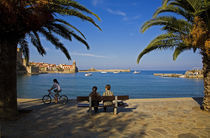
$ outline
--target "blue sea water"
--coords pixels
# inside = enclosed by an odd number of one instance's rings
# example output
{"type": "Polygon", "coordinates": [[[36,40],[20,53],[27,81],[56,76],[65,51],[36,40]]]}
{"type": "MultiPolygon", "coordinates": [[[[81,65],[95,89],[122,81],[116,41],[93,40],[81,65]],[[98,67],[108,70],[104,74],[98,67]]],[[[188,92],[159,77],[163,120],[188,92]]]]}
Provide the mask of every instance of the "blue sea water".
{"type": "Polygon", "coordinates": [[[176,78],[166,77],[153,76],[153,73],[180,73],[184,74],[185,71],[141,71],[141,74],[133,74],[133,72],[121,72],[116,74],[112,73],[108,73],[104,74],[97,72],[92,73],[92,76],[86,77],[82,72],[74,74],[45,74],[26,76],[28,75],[18,76],[17,79],[17,90],[18,98],[40,98],[44,95],[48,93],[47,91],[53,84],[52,80],[55,78],[59,81],[62,89],[62,93],[65,94],[72,99],[77,97],[75,96],[88,96],[91,91],[93,85],[98,87],[98,91],[101,95],[104,91],[106,83],[111,85],[111,89],[115,95],[128,95],[132,98],[158,98],[181,97],[199,97],[203,96],[203,80],[199,79],[176,78]]]}

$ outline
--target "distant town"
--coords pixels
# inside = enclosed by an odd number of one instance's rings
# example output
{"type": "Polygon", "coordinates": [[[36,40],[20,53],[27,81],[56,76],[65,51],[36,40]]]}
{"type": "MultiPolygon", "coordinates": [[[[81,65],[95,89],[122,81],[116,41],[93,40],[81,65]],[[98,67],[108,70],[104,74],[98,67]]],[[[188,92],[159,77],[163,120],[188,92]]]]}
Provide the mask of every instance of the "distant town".
{"type": "Polygon", "coordinates": [[[74,60],[72,64],[73,65],[59,64],[60,65],[46,63],[42,62],[30,62],[27,64],[25,59],[23,58],[22,54],[22,50],[21,48],[17,48],[17,74],[36,74],[53,73],[69,73],[86,72],[116,72],[114,73],[121,72],[130,72],[130,69],[114,69],[100,70],[93,68],[86,70],[81,70],[79,71],[77,66],[76,65],[76,61],[74,60]]]}
{"type": "Polygon", "coordinates": [[[78,72],[78,69],[76,65],[76,61],[74,60],[72,65],[60,64],[59,65],[46,63],[42,62],[30,62],[27,64],[25,59],[23,58],[22,57],[22,49],[18,48],[17,51],[17,73],[20,74],[34,74],[51,73],[74,73],[78,72]]]}

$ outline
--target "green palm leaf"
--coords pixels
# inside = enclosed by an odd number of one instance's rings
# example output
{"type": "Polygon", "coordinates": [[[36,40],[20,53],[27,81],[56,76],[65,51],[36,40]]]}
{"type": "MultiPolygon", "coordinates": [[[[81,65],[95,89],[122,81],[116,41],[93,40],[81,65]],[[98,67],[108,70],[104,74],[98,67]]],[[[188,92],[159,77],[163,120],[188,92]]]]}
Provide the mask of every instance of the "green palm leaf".
{"type": "Polygon", "coordinates": [[[177,32],[180,31],[180,33],[185,34],[186,31],[189,31],[192,26],[190,23],[182,19],[176,19],[175,17],[171,16],[163,16],[155,18],[154,18],[144,23],[141,28],[141,32],[144,32],[151,27],[156,25],[167,26],[164,28],[163,29],[170,31],[172,30],[177,32]]]}
{"type": "Polygon", "coordinates": [[[176,60],[177,58],[180,54],[181,53],[184,51],[189,50],[192,48],[188,46],[184,46],[184,44],[180,44],[178,45],[182,45],[178,47],[177,46],[173,54],[173,60],[176,60]]]}
{"type": "Polygon", "coordinates": [[[173,5],[169,5],[165,7],[161,7],[157,9],[153,15],[153,18],[156,18],[160,13],[171,12],[181,15],[187,19],[187,20],[192,21],[192,14],[188,12],[187,12],[181,8],[180,7],[176,7],[173,5]]]}
{"type": "MultiPolygon", "coordinates": [[[[194,53],[197,49],[199,49],[203,50],[202,47],[196,46],[188,43],[192,40],[187,41],[190,36],[191,38],[191,33],[194,28],[194,16],[198,16],[207,24],[208,28],[210,28],[210,21],[209,17],[210,11],[209,1],[205,0],[163,0],[162,2],[162,6],[156,10],[156,11],[153,16],[153,18],[143,24],[141,28],[141,32],[145,32],[148,29],[153,26],[162,26],[162,30],[167,32],[170,34],[164,34],[159,36],[152,40],[148,46],[140,53],[137,59],[138,64],[142,56],[151,51],[157,49],[167,48],[170,47],[174,47],[176,48],[173,55],[173,59],[176,60],[177,56],[184,51],[187,50],[193,49],[194,53]],[[159,14],[164,13],[171,13],[169,12],[175,13],[182,16],[181,19],[174,16],[160,16],[158,17],[159,14]]],[[[205,30],[210,30],[210,29],[207,29],[205,30]]]]}
{"type": "Polygon", "coordinates": [[[147,44],[147,46],[139,55],[137,59],[137,63],[139,63],[140,60],[143,56],[144,55],[154,50],[159,49],[159,50],[172,48],[176,47],[179,41],[175,39],[179,36],[177,36],[173,34],[163,34],[152,40],[148,46],[147,44]]]}

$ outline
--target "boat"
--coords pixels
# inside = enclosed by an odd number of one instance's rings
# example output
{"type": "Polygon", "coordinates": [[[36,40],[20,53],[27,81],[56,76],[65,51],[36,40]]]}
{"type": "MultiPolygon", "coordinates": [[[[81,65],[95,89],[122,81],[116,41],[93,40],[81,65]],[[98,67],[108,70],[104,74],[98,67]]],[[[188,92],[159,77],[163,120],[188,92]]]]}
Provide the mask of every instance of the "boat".
{"type": "Polygon", "coordinates": [[[178,77],[182,78],[185,78],[187,76],[184,75],[182,75],[178,77]]]}
{"type": "Polygon", "coordinates": [[[115,73],[115,74],[120,72],[117,71],[112,72],[115,73]]]}
{"type": "Polygon", "coordinates": [[[100,72],[104,74],[108,72],[100,72]]]}
{"type": "Polygon", "coordinates": [[[139,72],[135,71],[132,73],[137,74],[141,72],[139,72]]]}
{"type": "Polygon", "coordinates": [[[92,76],[92,73],[86,73],[85,76],[92,76]]]}

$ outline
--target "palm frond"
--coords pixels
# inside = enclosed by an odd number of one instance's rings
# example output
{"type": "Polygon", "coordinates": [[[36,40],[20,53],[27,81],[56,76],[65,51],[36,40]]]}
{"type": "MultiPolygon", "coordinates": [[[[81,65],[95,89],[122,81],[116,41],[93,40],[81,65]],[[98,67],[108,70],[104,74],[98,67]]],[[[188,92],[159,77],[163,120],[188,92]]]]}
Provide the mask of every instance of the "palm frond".
{"type": "Polygon", "coordinates": [[[36,34],[38,33],[34,31],[31,33],[29,33],[29,35],[31,39],[32,44],[35,46],[39,54],[43,56],[47,53],[46,52],[42,45],[38,34],[36,34]]]}
{"type": "Polygon", "coordinates": [[[172,1],[170,0],[162,0],[162,7],[166,7],[169,1],[172,1]]]}
{"type": "Polygon", "coordinates": [[[58,3],[65,6],[70,7],[72,7],[78,10],[83,11],[90,14],[94,15],[99,21],[101,20],[98,15],[97,15],[88,9],[86,8],[82,5],[75,1],[69,0],[71,1],[67,0],[57,0],[57,4],[58,3]]]}
{"type": "Polygon", "coordinates": [[[23,54],[26,60],[26,64],[30,63],[29,62],[29,50],[28,43],[25,39],[21,39],[19,42],[19,43],[21,50],[22,48],[23,54]]]}
{"type": "Polygon", "coordinates": [[[64,53],[68,60],[71,60],[71,58],[68,51],[64,46],[59,40],[59,39],[54,36],[49,32],[48,32],[44,29],[43,28],[38,31],[43,34],[46,38],[48,40],[58,49],[59,49],[64,53]]]}
{"type": "Polygon", "coordinates": [[[55,10],[56,12],[62,15],[67,15],[74,16],[86,21],[90,22],[100,30],[102,31],[102,30],[95,22],[91,17],[87,16],[76,10],[72,9],[66,9],[62,7],[57,7],[55,10]]]}
{"type": "Polygon", "coordinates": [[[161,13],[170,12],[175,13],[179,15],[181,15],[187,19],[188,21],[192,21],[192,14],[191,14],[188,12],[187,12],[181,8],[180,7],[176,7],[172,5],[169,4],[169,5],[165,7],[161,7],[157,9],[153,15],[153,18],[155,18],[161,13]]]}
{"type": "Polygon", "coordinates": [[[163,35],[157,37],[142,51],[139,55],[137,59],[137,63],[139,63],[140,59],[146,54],[154,50],[159,49],[159,50],[172,48],[176,47],[178,43],[176,41],[172,35],[171,39],[170,37],[171,36],[166,34],[165,36],[163,35]]]}
{"type": "Polygon", "coordinates": [[[48,28],[49,32],[51,32],[52,31],[66,39],[72,41],[71,34],[70,36],[70,32],[64,25],[53,23],[51,23],[45,26],[48,28]]]}
{"type": "Polygon", "coordinates": [[[72,31],[73,32],[70,32],[73,37],[85,45],[87,49],[91,49],[90,48],[87,42],[79,36],[72,31]]]}
{"type": "Polygon", "coordinates": [[[162,34],[153,39],[149,44],[148,46],[147,44],[147,48],[148,48],[158,42],[164,40],[170,39],[173,40],[171,39],[178,40],[181,38],[179,37],[181,36],[170,33],[165,33],[167,34],[162,34]]]}
{"type": "Polygon", "coordinates": [[[191,7],[191,5],[185,0],[173,0],[169,2],[168,5],[170,5],[182,8],[182,9],[191,13],[195,12],[194,11],[193,7],[191,7]]]}
{"type": "Polygon", "coordinates": [[[189,50],[192,48],[188,46],[185,46],[185,45],[181,43],[182,44],[179,44],[178,48],[177,46],[173,54],[173,60],[176,60],[179,55],[184,51],[189,50]],[[180,45],[181,45],[181,46],[180,47],[180,45]]]}
{"type": "Polygon", "coordinates": [[[80,31],[78,31],[80,30],[76,28],[76,27],[65,21],[60,19],[55,19],[55,21],[62,23],[72,28],[78,32],[82,35],[85,40],[86,38],[82,32],[80,31]]]}
{"type": "Polygon", "coordinates": [[[203,0],[186,0],[191,6],[191,8],[192,6],[194,10],[195,12],[195,13],[201,10],[201,9],[203,5],[203,0]]]}
{"type": "Polygon", "coordinates": [[[144,32],[151,27],[157,25],[162,25],[167,27],[164,29],[170,31],[170,29],[177,30],[177,32],[179,31],[184,34],[184,33],[189,31],[192,26],[190,23],[182,19],[176,19],[175,17],[171,16],[160,16],[162,17],[158,17],[150,20],[144,23],[141,28],[141,32],[144,32]]]}
{"type": "Polygon", "coordinates": [[[71,41],[71,36],[72,36],[80,42],[84,44],[87,48],[88,50],[89,48],[89,46],[87,42],[75,33],[74,32],[69,30],[64,26],[60,24],[51,23],[51,26],[48,28],[59,35],[61,35],[63,38],[68,39],[71,41]],[[55,27],[52,27],[53,26],[55,27]]]}

